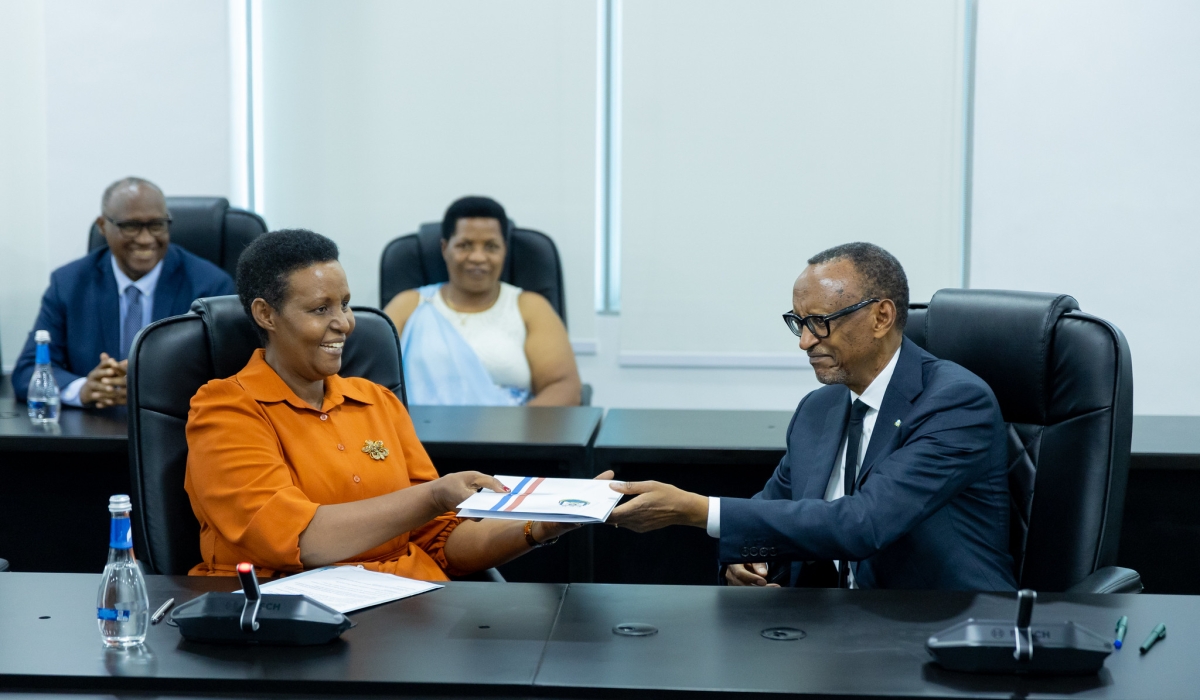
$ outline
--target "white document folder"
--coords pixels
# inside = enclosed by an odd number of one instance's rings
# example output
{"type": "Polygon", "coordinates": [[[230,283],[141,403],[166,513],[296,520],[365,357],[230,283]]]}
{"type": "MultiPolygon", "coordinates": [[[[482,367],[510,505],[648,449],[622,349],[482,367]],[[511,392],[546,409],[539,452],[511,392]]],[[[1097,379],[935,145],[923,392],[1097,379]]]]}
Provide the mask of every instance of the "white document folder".
{"type": "Polygon", "coordinates": [[[609,488],[613,481],[578,479],[531,477],[498,476],[494,477],[512,490],[508,493],[497,493],[485,490],[471,496],[459,505],[459,518],[491,518],[551,522],[596,523],[604,522],[623,495],[609,488]]]}

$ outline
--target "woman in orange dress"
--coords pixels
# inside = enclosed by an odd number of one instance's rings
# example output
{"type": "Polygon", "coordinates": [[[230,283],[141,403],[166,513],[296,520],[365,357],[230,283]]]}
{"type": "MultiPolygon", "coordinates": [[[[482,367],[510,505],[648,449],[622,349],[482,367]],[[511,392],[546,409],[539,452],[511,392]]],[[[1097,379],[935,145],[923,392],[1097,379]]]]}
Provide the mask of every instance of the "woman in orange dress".
{"type": "Polygon", "coordinates": [[[237,273],[237,294],[265,344],[236,376],[210,381],[193,397],[186,430],[189,450],[185,486],[201,528],[201,562],[189,572],[193,575],[232,575],[238,562],[251,561],[265,577],[338,563],[360,564],[366,568],[424,580],[441,580],[502,564],[553,540],[576,526],[555,523],[490,520],[467,522],[456,518],[452,509],[480,488],[506,490],[496,479],[478,472],[462,472],[439,477],[417,437],[407,410],[389,389],[364,379],[339,377],[343,344],[355,327],[347,281],[333,241],[307,230],[286,230],[260,236],[240,257],[237,273]]]}

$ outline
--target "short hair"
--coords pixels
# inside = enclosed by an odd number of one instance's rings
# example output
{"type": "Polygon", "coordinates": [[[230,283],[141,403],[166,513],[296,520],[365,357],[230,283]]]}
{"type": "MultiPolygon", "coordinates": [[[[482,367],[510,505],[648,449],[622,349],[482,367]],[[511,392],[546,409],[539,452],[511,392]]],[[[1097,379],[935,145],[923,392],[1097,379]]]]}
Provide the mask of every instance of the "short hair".
{"type": "Polygon", "coordinates": [[[117,191],[123,188],[134,186],[140,187],[144,186],[152,188],[163,195],[162,190],[154,183],[143,178],[132,176],[128,176],[112,183],[105,189],[102,196],[101,209],[102,213],[107,213],[110,202],[117,191]]]}
{"type": "Polygon", "coordinates": [[[507,239],[508,231],[508,219],[504,208],[497,202],[491,198],[480,196],[466,196],[455,201],[449,206],[444,215],[441,230],[441,236],[443,240],[448,240],[453,237],[456,230],[458,220],[464,218],[493,218],[499,222],[502,237],[507,239]]]}
{"type": "Polygon", "coordinates": [[[315,264],[338,260],[339,252],[337,245],[327,237],[306,229],[287,229],[268,233],[259,237],[244,249],[238,260],[236,274],[236,285],[238,296],[247,315],[263,343],[267,342],[267,332],[254,321],[250,306],[256,298],[263,298],[273,309],[280,309],[286,300],[288,293],[288,274],[315,264]]]}
{"type": "Polygon", "coordinates": [[[852,242],[833,247],[816,254],[807,261],[810,266],[842,259],[849,260],[859,274],[865,298],[891,299],[897,307],[896,327],[903,332],[907,321],[909,300],[909,286],[903,267],[895,257],[883,248],[867,242],[852,242]]]}

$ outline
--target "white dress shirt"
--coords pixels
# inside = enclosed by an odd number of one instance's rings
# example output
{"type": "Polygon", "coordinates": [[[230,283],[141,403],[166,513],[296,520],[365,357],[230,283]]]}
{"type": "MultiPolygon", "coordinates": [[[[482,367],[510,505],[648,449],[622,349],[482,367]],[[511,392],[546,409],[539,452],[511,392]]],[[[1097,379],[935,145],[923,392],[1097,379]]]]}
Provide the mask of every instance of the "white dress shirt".
{"type": "MultiPolygon", "coordinates": [[[[163,262],[159,261],[152,270],[135,281],[124,274],[117,264],[114,257],[110,256],[110,261],[117,284],[118,290],[119,310],[118,329],[123,329],[127,313],[128,300],[125,293],[129,286],[135,286],[142,295],[142,312],[141,327],[149,324],[153,318],[154,293],[161,273],[163,262]]],[[[60,400],[63,404],[81,407],[80,394],[83,386],[86,382],[86,372],[85,376],[77,378],[60,391],[60,400]]],[[[99,364],[98,356],[95,361],[99,364]]]]}
{"type": "MultiPolygon", "coordinates": [[[[863,418],[863,431],[860,443],[858,461],[860,466],[867,451],[881,404],[897,364],[900,351],[898,348],[882,371],[877,375],[861,396],[851,391],[849,399],[851,406],[855,400],[861,400],[869,407],[863,418]]],[[[847,436],[843,436],[839,454],[825,491],[824,500],[829,501],[836,500],[844,496],[844,480],[847,436]]],[[[720,498],[710,496],[706,531],[711,537],[720,538],[720,498]]]]}

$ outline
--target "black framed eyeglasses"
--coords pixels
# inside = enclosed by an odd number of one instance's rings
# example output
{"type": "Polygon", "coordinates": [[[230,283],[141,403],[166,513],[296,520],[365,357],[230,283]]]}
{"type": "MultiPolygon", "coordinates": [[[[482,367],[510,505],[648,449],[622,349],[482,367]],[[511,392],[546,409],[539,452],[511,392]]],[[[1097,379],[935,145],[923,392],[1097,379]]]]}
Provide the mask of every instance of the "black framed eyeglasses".
{"type": "Polygon", "coordinates": [[[117,227],[123,238],[132,239],[137,237],[144,228],[152,235],[156,237],[162,236],[167,232],[172,221],[170,217],[142,221],[138,220],[115,220],[105,215],[107,220],[117,227]]]}
{"type": "Polygon", "coordinates": [[[790,331],[798,337],[802,335],[803,329],[806,325],[813,336],[819,339],[828,337],[830,333],[830,322],[834,320],[848,315],[873,303],[880,302],[879,298],[870,298],[826,315],[811,315],[802,317],[791,311],[783,314],[783,318],[790,331]]]}

